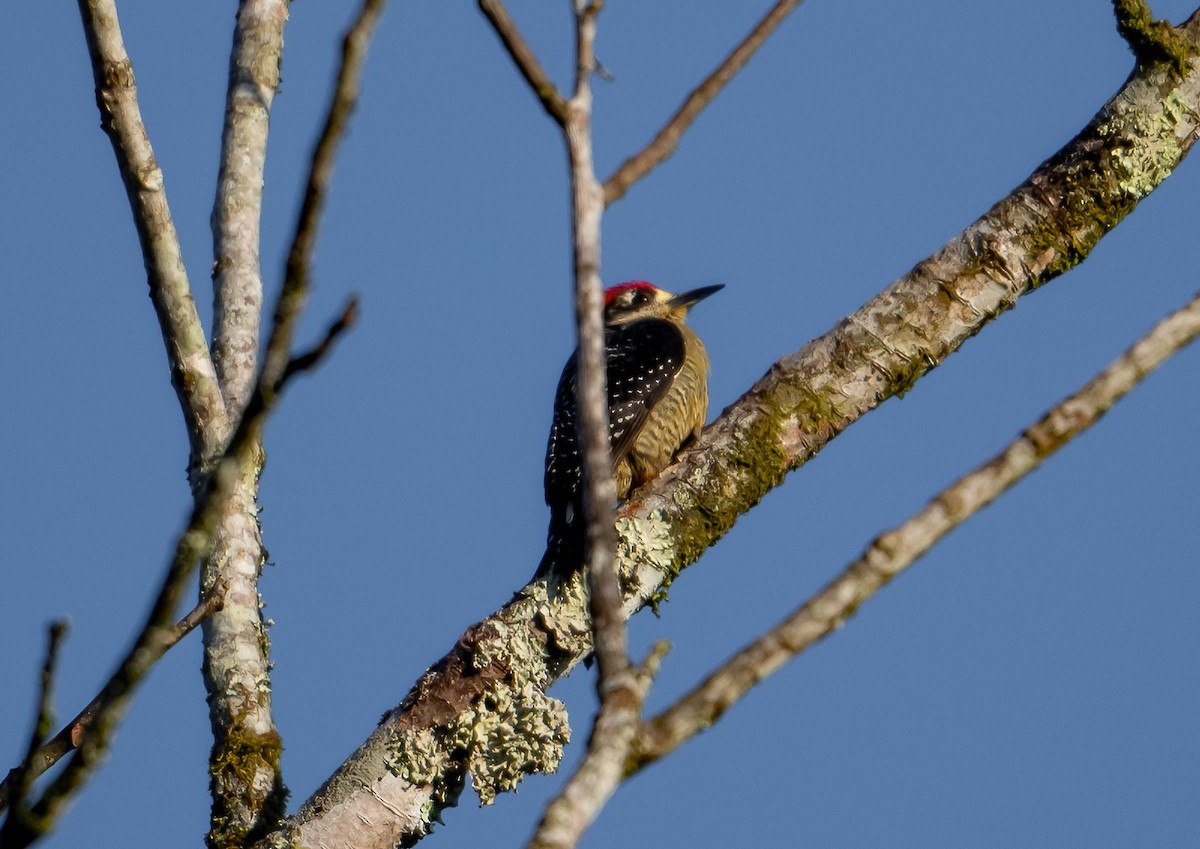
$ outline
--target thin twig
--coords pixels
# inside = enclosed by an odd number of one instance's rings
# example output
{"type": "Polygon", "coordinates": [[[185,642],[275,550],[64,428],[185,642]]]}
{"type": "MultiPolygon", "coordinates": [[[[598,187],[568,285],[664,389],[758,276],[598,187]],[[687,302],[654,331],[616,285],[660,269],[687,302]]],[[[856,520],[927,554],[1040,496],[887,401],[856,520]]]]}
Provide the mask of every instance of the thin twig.
{"type": "Polygon", "coordinates": [[[1096,377],[1052,409],[1000,453],[948,487],[911,519],[874,539],[860,558],[785,620],[750,644],[670,708],[644,723],[635,740],[629,766],[630,774],[657,760],[715,722],[727,708],[790,659],[840,627],[869,598],[957,526],[989,504],[1073,438],[1097,422],[1102,415],[1164,361],[1200,335],[1200,293],[1190,303],[1162,320],[1096,377]]]}
{"type": "Polygon", "coordinates": [[[387,0],[364,0],[358,14],[343,38],[341,63],[323,127],[312,154],[305,192],[286,264],[284,284],[273,317],[272,332],[267,344],[262,373],[265,379],[282,375],[288,364],[288,340],[309,291],[309,269],[319,228],[320,219],[338,148],[358,97],[361,74],[371,36],[387,0]]]}
{"type": "Polygon", "coordinates": [[[594,173],[590,128],[591,102],[590,78],[594,65],[595,20],[603,4],[578,0],[576,7],[576,60],[575,93],[568,107],[564,131],[570,164],[577,327],[579,336],[577,399],[585,468],[586,547],[592,639],[598,670],[597,690],[600,702],[584,759],[558,795],[547,806],[529,845],[538,849],[571,849],[617,787],[650,681],[663,649],[658,649],[643,669],[629,663],[621,593],[616,577],[614,561],[615,536],[612,507],[617,495],[612,475],[607,396],[605,384],[606,357],[600,274],[600,223],[603,212],[603,196],[594,173]]]}
{"type": "Polygon", "coordinates": [[[26,755],[21,765],[11,773],[5,783],[12,786],[12,808],[0,831],[0,848],[25,845],[35,839],[38,832],[25,802],[37,774],[30,767],[43,741],[53,725],[53,686],[61,644],[68,628],[67,620],[58,620],[50,625],[48,631],[48,645],[40,676],[38,705],[26,755]]]}
{"type": "Polygon", "coordinates": [[[206,453],[212,454],[223,443],[222,427],[226,421],[225,405],[183,263],[181,248],[166,197],[163,174],[156,161],[139,109],[132,62],[125,50],[114,0],[78,0],[96,87],[96,97],[103,128],[111,142],[130,203],[142,251],[150,292],[166,347],[172,381],[186,421],[191,447],[190,477],[195,485],[206,453]]]}
{"type": "Polygon", "coordinates": [[[536,56],[526,42],[501,0],[478,0],[478,6],[493,27],[513,61],[549,116],[561,126],[566,123],[566,103],[541,66],[536,56]]]}
{"type": "MultiPolygon", "coordinates": [[[[13,768],[0,785],[0,811],[4,810],[15,796],[14,790],[19,772],[23,769],[27,770],[30,781],[34,780],[80,744],[100,703],[101,693],[97,696],[53,737],[47,740],[19,766],[13,768]]],[[[224,587],[219,585],[208,591],[195,608],[178,621],[170,630],[162,632],[161,639],[148,645],[146,650],[151,652],[151,663],[155,662],[210,615],[221,607],[224,596],[224,587]]]]}
{"type": "MultiPolygon", "coordinates": [[[[283,373],[270,384],[261,379],[225,451],[197,495],[188,525],[179,538],[158,595],[144,625],[118,668],[98,697],[87,733],[80,740],[74,754],[31,809],[34,820],[46,830],[51,828],[73,796],[87,780],[107,752],[112,733],[120,721],[134,690],[162,652],[154,648],[171,640],[176,630],[170,620],[198,563],[209,554],[213,528],[223,509],[223,503],[235,486],[247,463],[253,461],[253,448],[261,433],[262,424],[281,396],[287,380],[286,362],[283,373]]],[[[200,621],[203,617],[190,615],[184,619],[200,621]]],[[[286,335],[282,339],[283,344],[290,342],[286,335]]]]}
{"type": "Polygon", "coordinates": [[[674,152],[682,135],[699,114],[743,67],[789,13],[804,0],[780,0],[767,13],[747,36],[701,84],[691,92],[677,111],[645,148],[627,159],[603,184],[606,206],[622,198],[632,185],[665,160],[674,152]]]}
{"type": "Polygon", "coordinates": [[[358,296],[352,295],[348,300],[341,315],[330,325],[321,341],[308,351],[292,357],[289,361],[284,373],[285,380],[297,373],[310,370],[324,358],[336,340],[357,321],[359,306],[358,296]]]}

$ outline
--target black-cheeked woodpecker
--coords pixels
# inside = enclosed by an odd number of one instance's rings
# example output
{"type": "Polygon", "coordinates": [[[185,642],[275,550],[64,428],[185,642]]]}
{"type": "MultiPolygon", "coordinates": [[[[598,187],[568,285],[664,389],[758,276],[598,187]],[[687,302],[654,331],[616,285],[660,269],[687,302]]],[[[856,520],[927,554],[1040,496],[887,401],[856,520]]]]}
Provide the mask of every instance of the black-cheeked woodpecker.
{"type": "MultiPolygon", "coordinates": [[[[709,362],[702,341],[683,321],[690,307],[724,287],[708,286],[675,295],[640,280],[606,289],[604,313],[610,448],[618,498],[622,500],[669,465],[679,450],[701,433],[707,415],[709,362]]],[[[551,511],[546,551],[535,577],[543,577],[551,573],[566,576],[582,566],[584,545],[583,490],[583,459],[577,432],[576,353],[568,360],[558,384],[546,456],[544,497],[551,511]]]]}

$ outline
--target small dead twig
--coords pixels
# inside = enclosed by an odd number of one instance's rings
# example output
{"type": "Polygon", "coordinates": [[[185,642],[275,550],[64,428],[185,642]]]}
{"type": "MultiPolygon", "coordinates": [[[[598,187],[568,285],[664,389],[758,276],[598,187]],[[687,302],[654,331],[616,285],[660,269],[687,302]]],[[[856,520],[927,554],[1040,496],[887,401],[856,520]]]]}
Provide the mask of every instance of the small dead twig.
{"type": "Polygon", "coordinates": [[[632,185],[673,154],[682,135],[698,116],[725,86],[747,63],[752,56],[782,22],[803,0],[779,0],[745,38],[707,78],[689,94],[680,107],[646,147],[626,160],[603,184],[605,206],[610,205],[623,197],[632,185]]]}
{"type": "Polygon", "coordinates": [[[492,25],[506,50],[549,116],[561,126],[565,125],[567,118],[566,103],[541,66],[536,56],[523,37],[501,0],[478,0],[478,7],[492,25]]]}
{"type": "MultiPolygon", "coordinates": [[[[0,785],[0,812],[19,796],[15,791],[23,771],[29,782],[35,780],[64,756],[79,746],[85,735],[100,702],[100,693],[95,698],[54,736],[40,743],[36,751],[30,751],[23,763],[12,769],[0,785]]],[[[178,621],[172,629],[161,632],[159,640],[146,648],[153,654],[152,662],[156,661],[216,610],[220,610],[224,596],[224,585],[217,585],[207,592],[195,608],[178,621]]]]}
{"type": "Polygon", "coordinates": [[[19,846],[26,845],[40,832],[25,801],[37,775],[31,767],[38,751],[53,724],[53,686],[61,644],[68,628],[67,620],[58,620],[50,625],[48,631],[48,644],[39,680],[39,692],[38,705],[26,755],[21,765],[12,771],[4,783],[6,787],[11,787],[11,810],[0,831],[0,847],[19,846]]]}

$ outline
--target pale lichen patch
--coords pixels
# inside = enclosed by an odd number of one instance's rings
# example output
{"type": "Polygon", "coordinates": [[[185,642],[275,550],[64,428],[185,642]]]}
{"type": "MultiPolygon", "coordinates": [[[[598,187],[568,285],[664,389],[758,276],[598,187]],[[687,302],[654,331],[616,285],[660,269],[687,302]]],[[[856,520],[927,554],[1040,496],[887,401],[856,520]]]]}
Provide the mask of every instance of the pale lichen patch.
{"type": "Polygon", "coordinates": [[[552,604],[547,597],[537,610],[536,620],[555,650],[569,656],[580,656],[590,650],[591,626],[585,582],[581,574],[566,580],[555,589],[555,600],[552,604]]]}
{"type": "Polygon", "coordinates": [[[561,701],[549,697],[531,682],[518,690],[504,683],[497,683],[451,725],[430,729],[403,729],[393,736],[387,764],[392,773],[410,783],[432,788],[431,813],[455,801],[461,786],[461,763],[466,765],[482,804],[491,804],[498,793],[513,790],[528,773],[553,773],[562,759],[564,746],[571,740],[566,708],[561,701]]]}
{"type": "Polygon", "coordinates": [[[490,805],[498,793],[515,789],[525,775],[533,773],[553,773],[561,761],[564,747],[571,737],[566,709],[562,702],[548,696],[531,683],[517,690],[505,685],[498,686],[485,696],[479,708],[465,713],[451,742],[468,750],[468,768],[482,805],[490,805]]]}
{"type": "Polygon", "coordinates": [[[394,734],[386,761],[387,768],[395,775],[413,784],[434,787],[434,797],[440,795],[439,790],[444,791],[443,780],[451,761],[442,729],[422,729],[403,729],[394,734]]]}
{"type": "Polygon", "coordinates": [[[1113,120],[1100,127],[1101,136],[1113,138],[1111,157],[1119,191],[1126,196],[1139,199],[1145,196],[1167,177],[1182,157],[1182,147],[1175,130],[1187,114],[1186,104],[1178,89],[1174,89],[1164,98],[1162,108],[1156,113],[1133,109],[1125,104],[1119,104],[1113,111],[1113,120]]]}
{"type": "Polygon", "coordinates": [[[616,524],[618,538],[617,559],[623,562],[649,565],[667,575],[672,573],[676,548],[668,523],[664,521],[661,511],[655,510],[645,517],[634,515],[621,517],[616,524]]]}

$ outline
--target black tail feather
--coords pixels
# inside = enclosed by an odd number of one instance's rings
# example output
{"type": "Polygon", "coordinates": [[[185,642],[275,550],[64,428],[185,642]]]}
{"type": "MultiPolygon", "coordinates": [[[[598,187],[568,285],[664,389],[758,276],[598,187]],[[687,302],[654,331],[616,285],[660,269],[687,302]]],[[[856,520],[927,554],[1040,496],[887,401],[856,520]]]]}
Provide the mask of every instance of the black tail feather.
{"type": "Polygon", "coordinates": [[[546,549],[533,579],[545,578],[552,574],[565,578],[570,576],[583,567],[584,547],[584,530],[583,523],[578,521],[579,511],[568,508],[568,511],[553,511],[547,537],[546,549]]]}

